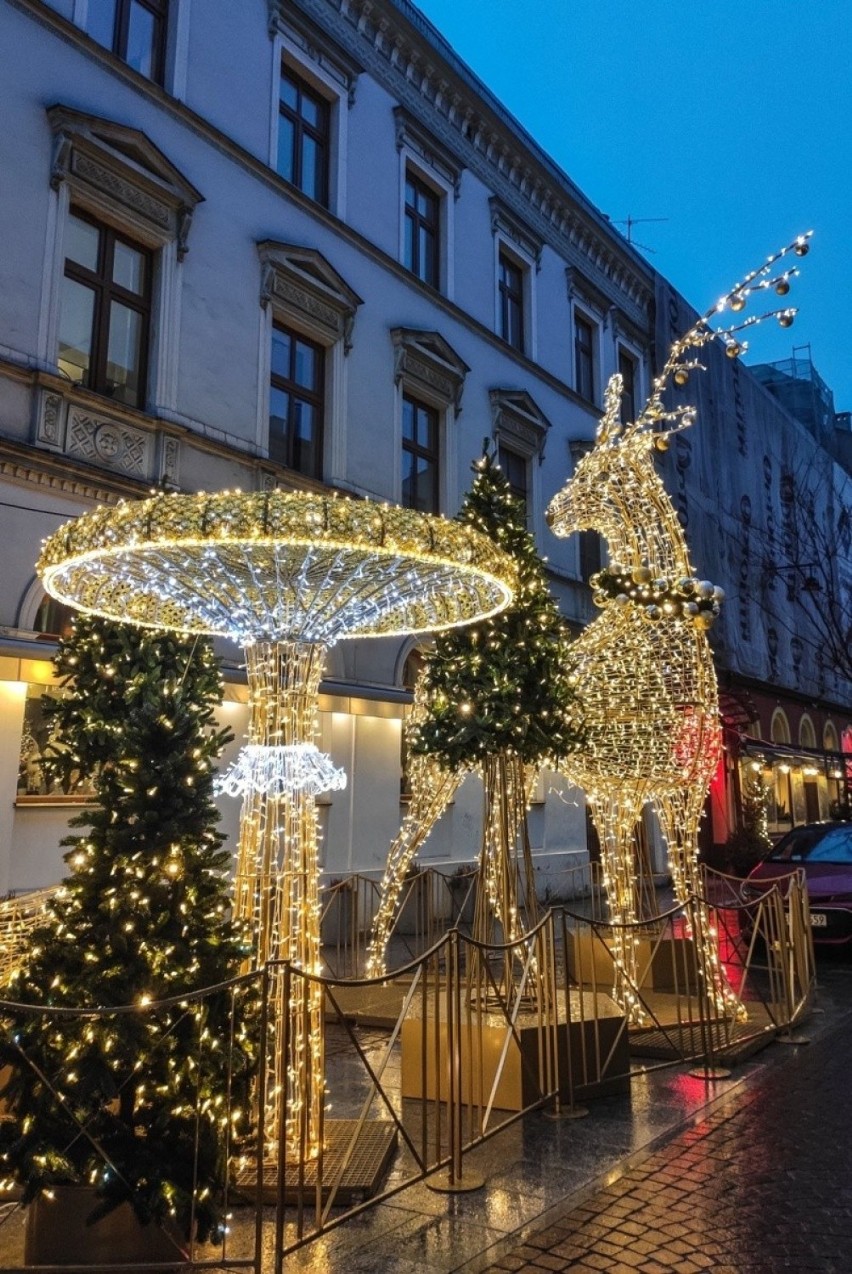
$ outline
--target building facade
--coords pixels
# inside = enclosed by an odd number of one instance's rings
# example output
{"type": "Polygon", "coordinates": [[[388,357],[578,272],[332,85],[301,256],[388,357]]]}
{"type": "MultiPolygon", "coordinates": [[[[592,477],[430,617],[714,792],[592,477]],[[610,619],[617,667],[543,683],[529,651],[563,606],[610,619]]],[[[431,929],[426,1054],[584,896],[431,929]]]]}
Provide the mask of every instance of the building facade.
{"type": "MultiPolygon", "coordinates": [[[[593,615],[586,579],[601,558],[594,534],[557,542],[544,527],[543,511],[593,437],[607,377],[619,370],[635,406],[643,403],[660,353],[689,322],[689,309],[521,128],[408,0],[205,0],[7,0],[0,13],[3,186],[0,195],[0,522],[5,545],[0,608],[0,890],[33,888],[57,879],[69,807],[43,787],[38,699],[50,680],[51,640],[65,620],[45,598],[33,571],[41,538],[85,509],[161,489],[329,489],[454,515],[486,438],[493,441],[549,564],[553,588],[567,617],[578,627],[593,615]]],[[[789,629],[759,618],[743,629],[742,596],[760,618],[783,593],[785,455],[805,431],[746,370],[714,356],[700,395],[699,425],[670,452],[664,468],[701,568],[731,597],[717,639],[723,685],[807,707],[818,748],[849,729],[849,684],[820,662],[784,604],[789,629]],[[759,523],[780,584],[759,584],[752,544],[759,523]],[[743,532],[746,494],[754,511],[743,532]]],[[[321,744],[349,774],[349,788],[322,803],[326,874],[379,871],[405,809],[399,771],[411,641],[345,642],[331,654],[321,706],[321,744]]],[[[541,780],[530,827],[543,889],[562,893],[569,869],[588,855],[583,797],[555,775],[541,780]]],[[[428,843],[424,855],[435,863],[470,861],[478,848],[479,800],[475,780],[468,780],[428,843]]],[[[240,737],[247,721],[237,651],[222,649],[230,679],[223,714],[240,737]]],[[[725,794],[708,827],[722,840],[735,820],[736,784],[723,776],[725,794]]],[[[842,506],[843,470],[810,438],[820,477],[842,506]]],[[[223,804],[226,830],[235,834],[238,810],[223,804]]],[[[755,738],[772,737],[763,709],[755,738]]]]}

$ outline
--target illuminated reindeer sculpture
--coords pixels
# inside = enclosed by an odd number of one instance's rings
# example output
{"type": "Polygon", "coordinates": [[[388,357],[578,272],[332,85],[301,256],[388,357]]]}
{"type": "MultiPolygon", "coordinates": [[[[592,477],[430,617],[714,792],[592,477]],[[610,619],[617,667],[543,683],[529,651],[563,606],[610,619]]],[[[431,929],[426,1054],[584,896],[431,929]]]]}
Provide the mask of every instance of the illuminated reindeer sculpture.
{"type": "Polygon", "coordinates": [[[697,864],[698,827],[707,791],[722,752],[717,687],[712,654],[706,635],[724,597],[721,590],[695,576],[677,514],[653,463],[654,450],[665,450],[672,434],[694,423],[693,407],[665,408],[662,398],[671,381],[683,387],[692,369],[701,367],[694,353],[713,338],[722,338],[728,355],[736,358],[746,347],[737,334],[771,316],[787,327],[796,310],[772,310],[715,330],[710,322],[725,311],[742,312],[752,294],[771,289],[783,297],[797,268],[778,266],[784,256],[808,252],[808,234],[797,239],[736,285],[675,344],[637,421],[621,423],[621,376],[611,377],[593,449],[580,460],[573,476],[548,507],[547,521],[558,537],[589,528],[601,533],[607,542],[611,563],[590,581],[600,614],[570,648],[584,705],[588,742],[565,766],[569,778],[585,790],[600,838],[603,873],[613,926],[614,996],[634,1022],[642,1020],[638,947],[631,924],[639,920],[633,834],[645,803],[652,803],[667,844],[676,899],[685,907],[695,947],[702,993],[712,1010],[732,1019],[743,1012],[720,966],[715,931],[702,896],[697,864]]]}

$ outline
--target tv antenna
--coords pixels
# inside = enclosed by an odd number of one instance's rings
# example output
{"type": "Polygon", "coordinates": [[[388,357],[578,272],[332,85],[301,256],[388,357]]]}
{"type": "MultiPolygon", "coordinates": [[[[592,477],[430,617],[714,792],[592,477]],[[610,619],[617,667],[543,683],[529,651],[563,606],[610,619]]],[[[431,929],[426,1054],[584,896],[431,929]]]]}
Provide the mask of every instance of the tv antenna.
{"type": "Polygon", "coordinates": [[[635,218],[628,214],[627,218],[613,221],[613,224],[626,227],[626,238],[628,243],[647,252],[653,253],[657,250],[649,246],[635,241],[632,234],[633,228],[636,224],[667,222],[669,217],[649,217],[635,218]]]}

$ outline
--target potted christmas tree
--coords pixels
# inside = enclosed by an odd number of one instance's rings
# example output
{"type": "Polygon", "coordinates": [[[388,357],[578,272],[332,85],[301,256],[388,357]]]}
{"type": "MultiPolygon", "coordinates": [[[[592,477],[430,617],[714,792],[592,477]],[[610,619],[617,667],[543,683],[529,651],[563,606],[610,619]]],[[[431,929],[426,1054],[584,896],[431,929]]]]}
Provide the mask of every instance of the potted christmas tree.
{"type": "Polygon", "coordinates": [[[208,642],[80,617],[55,656],[63,693],[49,708],[55,742],[46,763],[66,790],[82,777],[94,785],[94,804],[72,820],[84,833],[66,838],[69,873],[34,936],[27,961],[5,989],[4,999],[35,1008],[16,1010],[0,1047],[0,1062],[9,1068],[2,1095],[8,1117],[0,1126],[0,1161],[29,1204],[27,1261],[38,1263],[176,1259],[180,1240],[193,1232],[200,1242],[219,1235],[231,1100],[247,1070],[243,1014],[228,988],[197,995],[234,977],[243,949],[228,916],[227,863],[212,797],[213,765],[230,734],[214,723],[222,688],[217,661],[208,642]],[[118,1216],[138,1224],[143,1246],[122,1255],[114,1231],[118,1216]],[[57,1201],[69,1185],[77,1190],[68,1213],[57,1201]],[[86,1239],[87,1253],[73,1252],[74,1231],[86,1239]],[[88,1013],[108,1006],[121,1012],[88,1013]]]}
{"type": "Polygon", "coordinates": [[[410,727],[408,741],[412,753],[428,754],[450,770],[478,770],[484,782],[483,840],[480,853],[474,936],[484,943],[493,940],[498,920],[504,942],[520,937],[519,907],[522,893],[530,919],[536,914],[535,889],[525,815],[531,779],[546,762],[554,765],[581,745],[585,732],[572,674],[567,626],[548,587],[545,568],[527,526],[524,503],[515,497],[491,450],[487,446],[475,467],[475,481],[465,499],[457,519],[492,537],[516,561],[519,586],[512,605],[484,622],[439,633],[427,659],[420,693],[425,707],[410,727]],[[521,841],[520,864],[516,842],[521,841]]]}

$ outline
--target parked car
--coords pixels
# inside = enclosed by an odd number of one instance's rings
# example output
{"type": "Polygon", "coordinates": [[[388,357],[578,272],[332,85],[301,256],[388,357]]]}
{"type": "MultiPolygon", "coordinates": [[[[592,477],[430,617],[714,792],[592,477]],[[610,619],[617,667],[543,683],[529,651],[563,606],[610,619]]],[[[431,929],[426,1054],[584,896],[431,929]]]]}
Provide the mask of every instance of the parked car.
{"type": "Polygon", "coordinates": [[[823,822],[796,827],[780,839],[743,883],[742,894],[745,901],[750,901],[759,896],[761,887],[800,868],[804,870],[808,888],[812,931],[815,943],[842,944],[852,941],[852,822],[823,822]]]}

